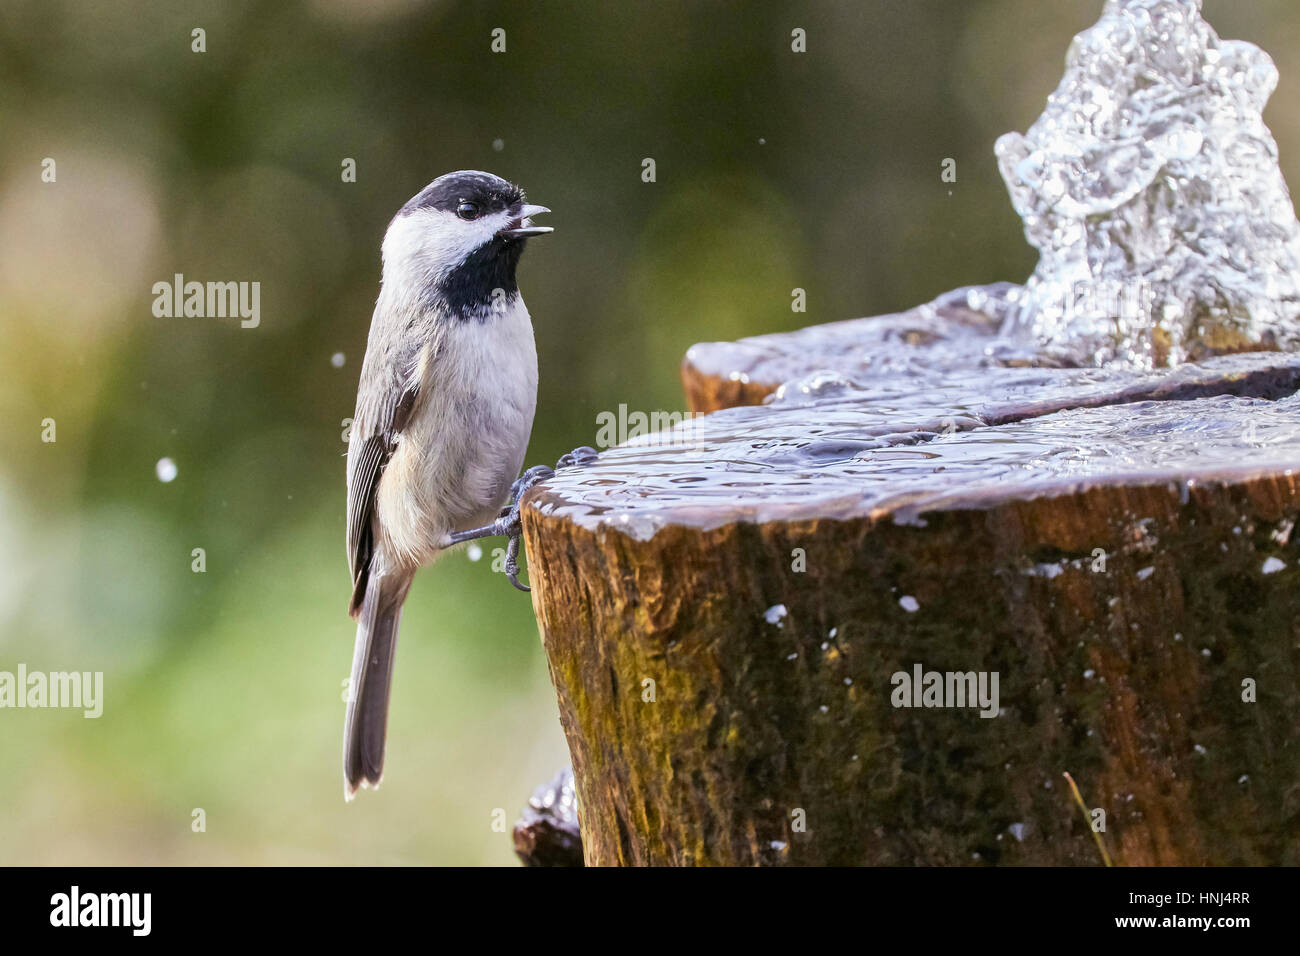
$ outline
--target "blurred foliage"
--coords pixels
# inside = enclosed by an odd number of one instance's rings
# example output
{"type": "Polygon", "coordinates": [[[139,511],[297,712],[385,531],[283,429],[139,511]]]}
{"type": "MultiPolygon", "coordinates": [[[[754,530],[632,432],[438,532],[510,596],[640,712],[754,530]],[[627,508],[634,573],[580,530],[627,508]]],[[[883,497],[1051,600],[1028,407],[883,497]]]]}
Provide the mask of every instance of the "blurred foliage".
{"type": "MultiPolygon", "coordinates": [[[[993,139],[1036,119],[1073,34],[1096,20],[1102,0],[883,0],[642,3],[575,0],[522,3],[380,0],[244,3],[6,0],[0,7],[0,401],[5,412],[0,487],[0,669],[104,670],[105,715],[88,721],[75,711],[0,710],[0,863],[510,863],[509,835],[490,828],[496,807],[512,822],[530,791],[568,760],[530,604],[481,562],[457,553],[419,575],[404,617],[385,787],[344,806],[340,770],[342,694],[353,642],[343,541],[343,419],[349,417],[378,279],[380,238],[393,211],[434,176],[458,168],[485,168],[524,185],[558,231],[529,248],[520,275],[539,338],[541,397],[529,460],[543,463],[592,438],[600,410],[682,408],[676,367],[691,344],[906,308],[959,285],[1028,276],[1034,263],[993,162],[993,139]],[[173,277],[261,282],[261,327],[243,330],[235,320],[154,318],[152,286],[173,277]],[[789,311],[793,287],[807,289],[808,313],[789,311]],[[179,466],[170,484],[154,476],[162,456],[179,466]],[[807,30],[808,53],[790,52],[792,28],[807,30]],[[489,52],[493,28],[507,30],[507,53],[489,52]],[[57,183],[40,182],[42,158],[57,160],[57,183]],[[958,160],[958,182],[940,181],[943,158],[958,160]],[[57,443],[39,441],[44,418],[57,420],[57,443]],[[657,183],[641,182],[642,158],[656,159],[657,183]],[[357,182],[341,182],[343,158],[357,160],[357,182]],[[193,28],[206,30],[206,53],[190,52],[193,28]],[[190,571],[195,547],[206,549],[207,573],[190,571]],[[207,832],[191,832],[192,809],[206,810],[207,832]]],[[[1283,80],[1267,114],[1292,183],[1300,160],[1300,51],[1277,38],[1300,36],[1300,11],[1292,0],[1206,0],[1206,16],[1223,36],[1255,40],[1275,57],[1283,80]]]]}

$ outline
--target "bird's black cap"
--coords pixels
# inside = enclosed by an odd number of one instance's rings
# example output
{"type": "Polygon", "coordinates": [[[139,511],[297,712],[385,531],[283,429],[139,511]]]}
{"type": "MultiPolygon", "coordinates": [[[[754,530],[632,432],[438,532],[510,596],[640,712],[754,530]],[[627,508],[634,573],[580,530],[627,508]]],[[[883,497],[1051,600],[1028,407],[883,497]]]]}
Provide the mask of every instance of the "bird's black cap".
{"type": "Polygon", "coordinates": [[[405,213],[421,209],[432,209],[454,213],[462,202],[473,202],[486,213],[503,211],[524,203],[525,197],[521,188],[495,175],[479,171],[457,171],[440,177],[432,182],[406,203],[400,213],[405,213]]]}

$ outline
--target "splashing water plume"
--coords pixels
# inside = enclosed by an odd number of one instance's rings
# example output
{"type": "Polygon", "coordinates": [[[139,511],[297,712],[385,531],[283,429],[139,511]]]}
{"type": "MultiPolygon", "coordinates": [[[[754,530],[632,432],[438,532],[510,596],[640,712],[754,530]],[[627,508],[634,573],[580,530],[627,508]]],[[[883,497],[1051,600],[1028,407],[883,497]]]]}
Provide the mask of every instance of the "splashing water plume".
{"type": "Polygon", "coordinates": [[[1027,134],[1007,133],[995,144],[999,166],[1030,243],[1041,251],[1038,266],[1002,327],[1003,338],[1067,365],[1099,365],[1115,362],[1139,368],[1168,366],[1226,352],[1300,347],[1300,226],[1278,164],[1277,146],[1261,115],[1279,77],[1270,57],[1252,43],[1221,40],[1201,15],[1201,0],[1109,0],[1099,22],[1076,37],[1067,56],[1065,75],[1027,134]]]}

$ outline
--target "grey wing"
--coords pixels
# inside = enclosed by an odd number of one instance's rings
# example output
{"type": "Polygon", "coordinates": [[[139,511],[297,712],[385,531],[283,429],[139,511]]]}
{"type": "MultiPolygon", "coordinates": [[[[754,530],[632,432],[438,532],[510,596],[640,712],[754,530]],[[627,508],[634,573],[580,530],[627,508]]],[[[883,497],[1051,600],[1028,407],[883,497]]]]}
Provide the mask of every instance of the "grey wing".
{"type": "Polygon", "coordinates": [[[374,508],[377,485],[419,395],[420,381],[417,362],[398,362],[384,374],[372,374],[368,361],[363,368],[348,455],[346,539],[353,589],[349,612],[354,618],[358,615],[365,594],[374,553],[374,508]]]}

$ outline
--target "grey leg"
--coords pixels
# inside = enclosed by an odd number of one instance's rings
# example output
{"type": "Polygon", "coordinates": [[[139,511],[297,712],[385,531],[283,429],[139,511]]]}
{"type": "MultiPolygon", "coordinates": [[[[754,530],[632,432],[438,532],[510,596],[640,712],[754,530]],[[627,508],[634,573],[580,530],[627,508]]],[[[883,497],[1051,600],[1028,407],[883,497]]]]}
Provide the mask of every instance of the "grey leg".
{"type": "MultiPolygon", "coordinates": [[[[553,477],[555,469],[540,464],[529,469],[513,484],[511,492],[512,503],[503,509],[499,517],[490,524],[476,529],[453,533],[448,537],[451,545],[486,537],[505,536],[508,540],[504,570],[512,585],[519,590],[527,592],[532,589],[518,581],[519,568],[517,561],[522,531],[520,503],[527,490],[539,482],[553,477]]],[[[556,468],[583,466],[592,462],[598,457],[595,450],[587,446],[582,446],[561,457],[557,462],[556,468]]]]}

